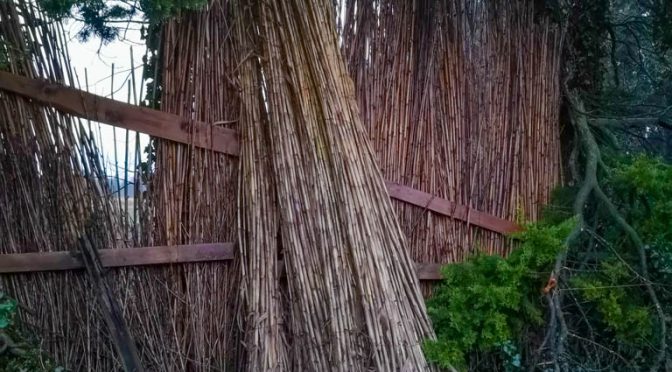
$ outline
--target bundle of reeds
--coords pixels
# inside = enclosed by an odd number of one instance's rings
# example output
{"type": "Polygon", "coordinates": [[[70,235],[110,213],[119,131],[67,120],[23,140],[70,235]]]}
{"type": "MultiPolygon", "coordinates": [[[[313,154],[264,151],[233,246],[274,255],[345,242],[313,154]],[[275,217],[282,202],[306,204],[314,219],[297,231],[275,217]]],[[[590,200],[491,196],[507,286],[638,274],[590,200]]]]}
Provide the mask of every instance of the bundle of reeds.
{"type": "MultiPolygon", "coordinates": [[[[0,135],[0,253],[19,253],[67,250],[78,251],[80,238],[99,249],[140,245],[233,241],[235,234],[235,200],[237,160],[169,143],[158,143],[157,162],[145,168],[151,175],[149,210],[139,219],[136,206],[130,221],[128,200],[110,192],[101,155],[94,144],[92,127],[30,100],[2,92],[0,135]],[[87,234],[93,225],[96,234],[87,234]]],[[[229,343],[236,342],[231,335],[236,293],[235,275],[229,265],[212,263],[168,268],[130,268],[107,271],[92,284],[84,272],[61,272],[2,276],[2,289],[14,297],[28,310],[22,313],[24,323],[34,327],[46,353],[68,369],[100,371],[119,370],[122,362],[114,348],[96,296],[104,288],[108,298],[117,301],[139,350],[142,364],[149,369],[170,371],[227,369],[231,363],[229,343]]],[[[210,17],[195,13],[187,23],[169,23],[166,27],[167,54],[165,107],[186,117],[210,122],[229,121],[223,113],[235,115],[236,101],[226,96],[230,91],[212,83],[212,76],[222,77],[234,68],[224,65],[218,37],[228,31],[220,11],[210,17]],[[191,52],[206,45],[220,54],[215,58],[176,53],[174,47],[186,49],[185,45],[192,45],[191,52]],[[210,24],[210,29],[202,30],[199,24],[210,24]],[[202,102],[211,98],[217,102],[202,102]]],[[[65,39],[60,24],[42,15],[34,1],[0,2],[0,34],[11,72],[78,86],[69,66],[65,39]]],[[[126,154],[115,155],[115,166],[125,171],[125,184],[134,165],[128,163],[129,151],[141,152],[127,146],[126,154]],[[120,166],[119,158],[125,158],[124,168],[120,166]]]]}
{"type": "MultiPolygon", "coordinates": [[[[237,232],[236,205],[238,158],[169,141],[156,139],[156,158],[149,190],[154,217],[151,245],[167,245],[234,241],[237,232]]],[[[167,21],[162,30],[162,78],[161,109],[182,116],[186,122],[201,121],[212,125],[237,129],[241,101],[231,76],[236,67],[229,36],[231,32],[226,1],[214,1],[205,8],[167,21]]],[[[163,354],[163,370],[219,370],[229,368],[235,361],[232,345],[236,344],[234,318],[238,287],[238,270],[235,264],[227,262],[179,265],[160,269],[168,293],[162,314],[165,336],[160,343],[151,343],[157,355],[163,354]]]]}
{"type": "Polygon", "coordinates": [[[241,319],[244,329],[245,358],[239,366],[249,371],[289,371],[289,358],[284,330],[284,317],[286,310],[282,296],[287,289],[280,284],[281,265],[279,253],[279,214],[271,158],[271,142],[268,130],[269,121],[262,93],[262,78],[255,18],[251,4],[242,1],[233,4],[235,24],[234,38],[237,56],[240,60],[237,77],[242,100],[240,119],[241,134],[240,183],[238,204],[239,238],[238,242],[241,266],[241,319]]]}
{"type": "MultiPolygon", "coordinates": [[[[543,9],[535,9],[534,1],[424,1],[386,0],[378,2],[344,0],[336,7],[344,11],[339,17],[343,52],[356,87],[361,116],[385,178],[505,219],[536,219],[543,204],[548,202],[551,190],[560,180],[559,74],[561,33],[543,9]]],[[[511,248],[503,236],[416,207],[394,202],[403,229],[410,243],[410,252],[416,262],[457,262],[477,250],[492,253],[505,253],[511,248]]]]}
{"type": "MultiPolygon", "coordinates": [[[[121,244],[118,214],[113,210],[99,153],[92,139],[92,131],[80,122],[28,99],[0,91],[0,253],[16,253],[65,251],[94,253],[89,262],[95,265],[95,249],[113,247],[121,244]],[[83,248],[82,240],[89,244],[83,248]]],[[[111,370],[121,368],[109,335],[111,322],[106,324],[101,306],[100,287],[113,292],[126,278],[123,272],[112,281],[99,277],[94,286],[85,272],[70,273],[39,273],[4,276],[0,277],[0,290],[17,299],[25,310],[20,313],[23,326],[39,335],[40,347],[58,363],[74,370],[111,370]]],[[[24,76],[47,79],[54,82],[75,84],[76,80],[69,65],[64,33],[59,24],[45,17],[33,2],[26,0],[0,1],[0,43],[7,70],[24,76]]],[[[123,332],[128,331],[122,323],[123,332]]]]}
{"type": "MultiPolygon", "coordinates": [[[[266,239],[258,244],[250,232],[273,233],[273,223],[247,226],[241,240],[246,239],[248,269],[259,271],[278,255],[282,256],[286,274],[288,310],[287,326],[290,370],[422,370],[428,368],[421,349],[423,339],[432,335],[414,269],[405,247],[405,240],[397,222],[358,114],[353,87],[338,48],[333,7],[329,1],[286,1],[252,3],[253,24],[247,29],[258,42],[260,73],[264,80],[249,97],[263,97],[268,116],[246,124],[242,165],[246,172],[241,185],[254,188],[241,192],[248,211],[258,216],[260,207],[272,210],[273,197],[258,195],[274,187],[279,215],[280,252],[274,254],[275,244],[266,239]]],[[[259,344],[246,345],[247,349],[262,348],[266,356],[252,358],[263,361],[255,365],[268,369],[286,369],[282,345],[267,346],[268,342],[283,342],[275,320],[264,321],[266,333],[253,329],[252,339],[259,344]]],[[[248,280],[258,278],[268,287],[257,291],[251,301],[260,303],[251,307],[267,314],[252,314],[254,319],[276,316],[274,308],[279,302],[268,277],[252,272],[248,280]]]]}
{"type": "MultiPolygon", "coordinates": [[[[328,0],[291,0],[279,2],[213,0],[206,8],[169,21],[162,30],[161,109],[184,116],[186,122],[199,121],[241,130],[241,160],[190,146],[155,139],[155,163],[150,166],[149,210],[140,227],[129,225],[110,204],[98,155],[88,130],[67,116],[4,92],[0,112],[0,253],[71,250],[94,216],[104,234],[94,244],[111,248],[129,244],[166,245],[239,240],[239,264],[215,263],[115,271],[113,292],[118,296],[145,366],[153,370],[289,370],[426,370],[420,343],[432,334],[410,256],[421,262],[457,261],[476,248],[505,253],[507,246],[503,237],[418,208],[389,201],[379,167],[386,178],[510,220],[520,211],[533,220],[559,177],[558,105],[559,33],[546,17],[536,13],[531,2],[414,1],[390,0],[375,2],[348,0],[335,6],[328,0]],[[238,314],[241,330],[233,323],[238,314]]],[[[31,310],[25,321],[34,323],[57,361],[74,370],[111,370],[120,368],[87,281],[77,272],[3,277],[1,284],[31,310]]],[[[14,72],[73,84],[58,23],[47,22],[27,0],[0,3],[0,38],[9,47],[9,68],[14,72]]]]}

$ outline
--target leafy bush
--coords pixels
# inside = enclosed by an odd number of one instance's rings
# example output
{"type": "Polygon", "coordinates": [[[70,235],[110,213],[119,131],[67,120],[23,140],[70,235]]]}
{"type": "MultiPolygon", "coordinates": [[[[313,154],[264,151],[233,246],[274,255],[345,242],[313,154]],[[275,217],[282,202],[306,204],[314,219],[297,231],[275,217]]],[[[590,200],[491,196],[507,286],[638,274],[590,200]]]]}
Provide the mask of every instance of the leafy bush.
{"type": "Polygon", "coordinates": [[[12,323],[13,325],[13,320],[17,305],[15,300],[9,298],[5,296],[0,291],[0,330],[4,330],[8,328],[12,323]]]}
{"type": "Polygon", "coordinates": [[[585,274],[574,277],[571,281],[572,285],[579,290],[582,297],[594,305],[596,310],[600,315],[601,320],[609,331],[613,332],[618,341],[625,343],[636,345],[644,343],[652,334],[652,319],[647,307],[637,300],[639,296],[633,297],[629,294],[628,287],[623,287],[622,283],[630,281],[632,274],[623,262],[610,260],[602,263],[599,271],[593,274],[585,274]]]}
{"type": "Polygon", "coordinates": [[[565,249],[567,255],[556,295],[565,299],[562,311],[567,333],[565,355],[571,355],[571,369],[611,369],[620,364],[623,369],[632,370],[649,367],[657,358],[661,337],[670,337],[671,333],[662,334],[661,319],[646,288],[646,274],[667,317],[672,313],[672,292],[667,284],[672,280],[672,166],[651,157],[607,158],[608,164],[600,178],[602,188],[621,216],[636,232],[645,246],[646,272],[638,247],[622,226],[615,221],[614,210],[594,199],[585,206],[581,232],[567,242],[567,237],[575,225],[575,219],[569,219],[577,188],[559,188],[554,194],[554,200],[544,213],[544,222],[528,225],[526,231],[515,236],[520,245],[507,257],[477,255],[462,263],[448,265],[443,270],[444,279],[426,305],[437,334],[437,341],[426,341],[425,349],[428,359],[444,367],[451,366],[464,370],[487,358],[494,360],[488,368],[513,370],[535,362],[534,358],[550,358],[543,355],[524,355],[528,351],[537,351],[549,327],[545,323],[546,302],[540,301],[542,288],[548,279],[558,253],[565,249]]]}
{"type": "Polygon", "coordinates": [[[6,296],[0,291],[0,371],[7,372],[25,372],[50,371],[59,372],[65,370],[61,367],[57,367],[43,354],[39,348],[34,347],[25,341],[25,334],[19,330],[16,323],[16,319],[18,306],[16,301],[6,296]]]}
{"type": "Polygon", "coordinates": [[[520,356],[517,351],[518,339],[526,325],[539,325],[543,323],[542,307],[540,302],[541,290],[548,278],[556,256],[565,246],[565,240],[575,225],[573,218],[556,225],[529,224],[525,231],[514,236],[521,244],[508,258],[479,254],[462,263],[450,264],[443,268],[444,281],[435,289],[434,295],[428,301],[428,311],[437,334],[437,341],[426,341],[425,349],[428,359],[444,367],[453,366],[459,369],[466,369],[468,354],[473,351],[498,352],[514,367],[520,366],[520,356]]]}
{"type": "MultiPolygon", "coordinates": [[[[649,358],[657,353],[653,346],[660,337],[670,337],[666,335],[656,335],[659,324],[649,296],[644,287],[643,269],[637,248],[619,225],[614,223],[613,216],[598,206],[589,217],[594,221],[596,242],[591,245],[578,245],[575,254],[576,261],[584,262],[586,270],[573,276],[570,280],[571,286],[586,303],[583,310],[593,326],[601,332],[600,344],[608,347],[625,357],[644,366],[649,364],[649,358]]],[[[618,211],[636,231],[645,245],[645,255],[648,262],[647,272],[652,283],[668,283],[672,277],[672,167],[658,159],[644,156],[611,160],[611,172],[603,180],[610,197],[618,207],[618,211]]],[[[669,313],[672,301],[669,291],[665,287],[656,286],[664,311],[669,313]]]]}

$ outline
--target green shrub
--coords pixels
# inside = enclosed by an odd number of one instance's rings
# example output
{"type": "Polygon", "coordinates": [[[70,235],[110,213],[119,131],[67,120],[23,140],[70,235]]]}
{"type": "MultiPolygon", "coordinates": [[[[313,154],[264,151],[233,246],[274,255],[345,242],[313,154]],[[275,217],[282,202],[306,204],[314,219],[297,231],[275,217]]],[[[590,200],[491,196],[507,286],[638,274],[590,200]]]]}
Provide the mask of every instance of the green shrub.
{"type": "Polygon", "coordinates": [[[462,263],[446,265],[442,271],[444,279],[427,303],[428,311],[437,334],[437,340],[425,342],[425,351],[428,359],[444,367],[452,366],[459,369],[467,369],[467,354],[475,351],[484,352],[497,352],[513,367],[520,367],[520,356],[517,351],[518,339],[526,325],[541,325],[543,321],[543,311],[540,300],[542,288],[548,279],[556,256],[565,246],[565,240],[575,225],[575,220],[571,219],[556,225],[532,224],[527,226],[525,231],[512,236],[521,243],[508,258],[479,254],[462,263]]]}
{"type": "Polygon", "coordinates": [[[25,341],[25,335],[17,326],[16,318],[18,306],[16,301],[6,296],[0,291],[0,371],[5,372],[11,372],[64,371],[63,367],[56,367],[50,359],[45,356],[39,348],[37,348],[25,341]]]}
{"type": "MultiPolygon", "coordinates": [[[[568,248],[558,284],[563,301],[562,310],[567,332],[565,355],[570,355],[572,366],[600,369],[616,360],[629,370],[647,367],[656,359],[661,337],[670,337],[670,326],[665,336],[653,302],[645,286],[646,282],[639,248],[615,218],[614,211],[598,200],[591,200],[584,207],[582,233],[574,235],[567,248],[566,240],[575,223],[574,219],[566,220],[571,213],[577,188],[568,187],[555,190],[553,203],[545,209],[544,222],[528,225],[526,231],[513,237],[519,241],[518,247],[507,257],[476,255],[465,262],[446,266],[443,270],[444,279],[427,303],[438,339],[424,343],[428,359],[444,367],[514,370],[535,362],[534,358],[549,360],[550,355],[522,355],[530,350],[538,351],[547,329],[545,319],[546,303],[542,300],[541,288],[546,284],[558,253],[568,248]],[[482,364],[487,358],[489,366],[482,364]]],[[[668,284],[672,279],[672,166],[651,157],[616,158],[609,158],[600,179],[602,188],[619,213],[637,233],[644,245],[648,278],[666,316],[672,313],[672,294],[668,284]]]]}
{"type": "Polygon", "coordinates": [[[593,304],[606,328],[611,331],[619,342],[635,345],[645,344],[652,334],[652,319],[647,306],[642,305],[638,295],[633,297],[629,292],[631,288],[623,284],[631,281],[632,274],[622,261],[607,260],[600,265],[600,270],[594,273],[576,276],[570,280],[574,289],[578,289],[581,296],[585,300],[593,304]]]}

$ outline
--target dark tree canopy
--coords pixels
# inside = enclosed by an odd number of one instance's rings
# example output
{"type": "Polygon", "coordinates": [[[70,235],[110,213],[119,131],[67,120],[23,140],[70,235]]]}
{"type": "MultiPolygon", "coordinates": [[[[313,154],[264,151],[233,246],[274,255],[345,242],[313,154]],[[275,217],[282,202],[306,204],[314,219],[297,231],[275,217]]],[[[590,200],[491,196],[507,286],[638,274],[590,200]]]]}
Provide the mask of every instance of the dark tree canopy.
{"type": "Polygon", "coordinates": [[[110,1],[100,0],[38,0],[38,3],[47,14],[55,19],[72,18],[82,21],[84,25],[77,35],[83,42],[93,37],[100,38],[104,44],[117,38],[128,22],[155,23],[166,17],[175,15],[182,11],[199,8],[206,4],[207,0],[188,0],[184,1],[166,0],[141,0],[137,1],[123,0],[110,1]]]}

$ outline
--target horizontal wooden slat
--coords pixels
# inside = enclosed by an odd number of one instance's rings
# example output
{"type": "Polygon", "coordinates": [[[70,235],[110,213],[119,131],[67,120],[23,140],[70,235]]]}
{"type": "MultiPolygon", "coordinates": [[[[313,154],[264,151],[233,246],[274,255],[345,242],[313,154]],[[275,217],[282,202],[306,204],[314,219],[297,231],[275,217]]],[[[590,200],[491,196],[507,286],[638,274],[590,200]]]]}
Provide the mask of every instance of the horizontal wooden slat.
{"type": "MultiPolygon", "coordinates": [[[[231,260],[233,256],[234,245],[230,243],[204,244],[146,247],[138,248],[106,249],[98,250],[104,267],[114,267],[149,265],[231,260]]],[[[10,273],[82,269],[84,265],[78,255],[68,251],[48,252],[9,254],[0,255],[0,273],[10,273]]]]}
{"type": "Polygon", "coordinates": [[[239,152],[239,142],[237,132],[231,129],[216,127],[200,122],[191,122],[179,116],[164,112],[136,106],[99,96],[80,90],[42,80],[28,78],[10,73],[0,71],[0,89],[5,90],[50,105],[59,110],[79,117],[115,126],[140,132],[153,136],[220,152],[236,156],[239,152]]]}
{"type": "MultiPolygon", "coordinates": [[[[148,134],[157,137],[183,143],[192,143],[196,146],[237,156],[239,152],[239,139],[236,131],[215,127],[199,122],[194,123],[194,138],[189,132],[189,122],[178,116],[160,111],[134,106],[91,94],[87,92],[40,80],[32,79],[0,71],[0,88],[53,106],[67,113],[88,119],[148,134]]],[[[508,233],[521,230],[517,224],[449,201],[418,190],[387,181],[388,192],[392,198],[430,210],[436,213],[452,217],[486,229],[502,233],[508,233]]]]}
{"type": "Polygon", "coordinates": [[[501,233],[508,233],[520,231],[521,227],[513,222],[454,203],[445,199],[436,197],[431,194],[395,183],[387,182],[386,183],[390,197],[408,203],[425,208],[434,212],[449,216],[489,230],[501,233]]]}
{"type": "Polygon", "coordinates": [[[419,280],[424,281],[434,281],[442,279],[440,268],[444,265],[436,263],[415,263],[416,273],[419,280]]]}
{"type": "MultiPolygon", "coordinates": [[[[106,249],[98,250],[104,267],[120,267],[203,262],[233,260],[234,243],[213,243],[205,244],[112,249],[106,249]]],[[[51,271],[58,271],[83,269],[84,265],[78,255],[68,251],[46,252],[11,254],[0,254],[0,274],[51,271]]],[[[442,264],[430,263],[415,263],[419,280],[429,281],[441,279],[440,268],[442,264]]]]}

